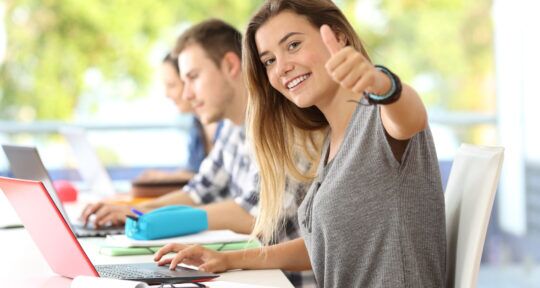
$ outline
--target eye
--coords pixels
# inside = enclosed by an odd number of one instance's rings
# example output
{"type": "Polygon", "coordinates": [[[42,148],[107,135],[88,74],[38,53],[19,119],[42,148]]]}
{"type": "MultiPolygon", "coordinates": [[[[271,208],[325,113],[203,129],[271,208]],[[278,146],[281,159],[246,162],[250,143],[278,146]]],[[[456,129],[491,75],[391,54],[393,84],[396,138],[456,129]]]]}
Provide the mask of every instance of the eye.
{"type": "Polygon", "coordinates": [[[267,67],[271,65],[275,62],[275,59],[273,58],[269,58],[271,59],[262,60],[264,66],[267,67]]]}
{"type": "Polygon", "coordinates": [[[297,49],[300,45],[302,43],[299,41],[295,41],[291,42],[288,46],[288,49],[289,51],[297,49]]]}
{"type": "Polygon", "coordinates": [[[195,80],[198,76],[198,74],[188,74],[187,77],[188,80],[195,80]]]}

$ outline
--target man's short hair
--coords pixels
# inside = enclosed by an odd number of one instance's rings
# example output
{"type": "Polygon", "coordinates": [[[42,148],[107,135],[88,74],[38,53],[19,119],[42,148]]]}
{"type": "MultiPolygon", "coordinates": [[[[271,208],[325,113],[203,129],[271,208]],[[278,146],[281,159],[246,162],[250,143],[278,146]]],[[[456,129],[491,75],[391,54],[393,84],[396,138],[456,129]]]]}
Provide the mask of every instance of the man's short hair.
{"type": "Polygon", "coordinates": [[[177,56],[190,45],[197,44],[201,46],[211,60],[219,67],[223,58],[226,53],[231,52],[235,53],[241,59],[242,34],[237,29],[223,21],[218,19],[209,19],[193,26],[184,32],[177,40],[173,53],[177,56]]]}

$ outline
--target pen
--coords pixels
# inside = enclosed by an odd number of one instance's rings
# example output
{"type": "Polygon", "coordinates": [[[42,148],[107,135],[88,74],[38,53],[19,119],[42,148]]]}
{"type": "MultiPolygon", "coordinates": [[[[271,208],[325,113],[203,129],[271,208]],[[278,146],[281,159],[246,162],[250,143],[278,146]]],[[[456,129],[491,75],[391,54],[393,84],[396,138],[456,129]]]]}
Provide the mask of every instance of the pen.
{"type": "Polygon", "coordinates": [[[144,215],[144,213],[134,208],[131,208],[131,211],[135,214],[140,217],[140,216],[144,215]]]}
{"type": "Polygon", "coordinates": [[[13,229],[24,228],[24,226],[20,224],[11,224],[13,225],[0,226],[0,229],[13,229]]]}

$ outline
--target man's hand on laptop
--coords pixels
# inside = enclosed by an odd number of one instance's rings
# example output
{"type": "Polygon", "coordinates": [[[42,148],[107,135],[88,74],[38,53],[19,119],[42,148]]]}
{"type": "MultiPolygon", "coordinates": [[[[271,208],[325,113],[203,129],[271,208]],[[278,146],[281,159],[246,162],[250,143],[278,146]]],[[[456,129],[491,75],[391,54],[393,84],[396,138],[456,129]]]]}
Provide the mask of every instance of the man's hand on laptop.
{"type": "Polygon", "coordinates": [[[109,204],[102,202],[98,202],[86,206],[82,213],[81,218],[85,226],[92,221],[96,228],[112,225],[113,226],[120,226],[125,223],[126,215],[130,215],[135,216],[128,205],[120,204],[109,204]],[[90,220],[92,215],[95,215],[94,219],[90,220]]]}

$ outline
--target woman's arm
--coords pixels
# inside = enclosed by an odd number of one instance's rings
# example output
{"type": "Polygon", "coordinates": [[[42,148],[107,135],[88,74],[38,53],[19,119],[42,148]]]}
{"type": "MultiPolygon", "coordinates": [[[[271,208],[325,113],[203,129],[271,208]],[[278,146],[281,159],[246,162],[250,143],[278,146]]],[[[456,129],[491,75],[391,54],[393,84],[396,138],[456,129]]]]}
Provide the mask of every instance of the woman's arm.
{"type": "MultiPolygon", "coordinates": [[[[391,80],[388,75],[379,70],[360,52],[350,46],[344,46],[343,41],[339,42],[335,34],[326,24],[321,27],[321,36],[331,56],[326,64],[326,68],[330,76],[338,83],[345,88],[357,94],[361,97],[365,91],[380,95],[384,95],[390,91],[392,84],[391,80]]],[[[420,98],[414,89],[407,85],[403,84],[400,98],[396,102],[386,105],[381,105],[381,116],[384,128],[391,137],[397,140],[406,140],[411,138],[417,133],[421,131],[427,127],[427,114],[424,106],[420,98]]]]}
{"type": "Polygon", "coordinates": [[[311,265],[306,247],[303,238],[300,238],[275,245],[268,246],[261,249],[252,249],[240,251],[227,252],[226,255],[227,259],[231,266],[230,266],[229,270],[234,269],[281,269],[289,271],[300,271],[311,270],[311,265]]]}
{"type": "Polygon", "coordinates": [[[198,266],[200,270],[210,272],[221,272],[236,269],[281,269],[291,271],[299,271],[310,270],[311,266],[303,238],[296,239],[275,245],[259,248],[229,252],[217,252],[198,245],[190,246],[179,244],[169,244],[160,249],[155,255],[154,260],[158,261],[158,265],[162,265],[169,264],[169,269],[174,269],[178,264],[183,263],[190,265],[198,266]],[[173,258],[163,259],[163,256],[171,252],[178,252],[173,258]]]}
{"type": "MultiPolygon", "coordinates": [[[[387,133],[393,138],[399,140],[405,140],[409,139],[426,128],[428,123],[427,118],[427,113],[422,101],[414,89],[403,83],[403,89],[400,98],[396,102],[386,105],[381,105],[381,116],[383,125],[387,133]]],[[[381,77],[389,77],[382,73],[381,71],[381,77]]],[[[387,92],[390,88],[388,86],[387,92]]]]}

